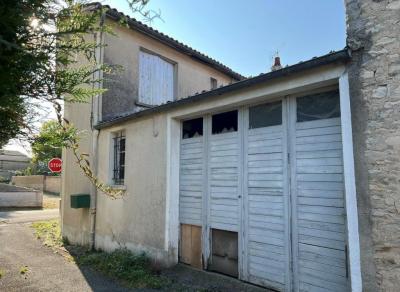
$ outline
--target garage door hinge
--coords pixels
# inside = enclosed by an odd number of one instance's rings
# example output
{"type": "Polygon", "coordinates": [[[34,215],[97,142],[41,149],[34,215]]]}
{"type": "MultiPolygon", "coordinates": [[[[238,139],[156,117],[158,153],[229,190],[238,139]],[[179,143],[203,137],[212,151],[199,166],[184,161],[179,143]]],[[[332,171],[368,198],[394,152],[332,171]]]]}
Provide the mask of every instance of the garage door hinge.
{"type": "Polygon", "coordinates": [[[290,162],[290,153],[288,151],[287,156],[288,162],[290,162]]]}

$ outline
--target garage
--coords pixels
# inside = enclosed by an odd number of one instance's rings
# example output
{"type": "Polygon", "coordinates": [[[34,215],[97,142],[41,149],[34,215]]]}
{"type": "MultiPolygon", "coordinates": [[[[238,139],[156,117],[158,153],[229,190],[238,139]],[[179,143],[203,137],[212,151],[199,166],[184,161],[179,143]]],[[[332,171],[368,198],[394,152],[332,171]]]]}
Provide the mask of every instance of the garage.
{"type": "Polygon", "coordinates": [[[349,281],[343,165],[343,158],[339,91],[335,88],[324,88],[316,91],[274,99],[192,118],[182,121],[179,180],[180,261],[193,266],[226,274],[248,282],[282,291],[345,291],[349,289],[349,281]]]}

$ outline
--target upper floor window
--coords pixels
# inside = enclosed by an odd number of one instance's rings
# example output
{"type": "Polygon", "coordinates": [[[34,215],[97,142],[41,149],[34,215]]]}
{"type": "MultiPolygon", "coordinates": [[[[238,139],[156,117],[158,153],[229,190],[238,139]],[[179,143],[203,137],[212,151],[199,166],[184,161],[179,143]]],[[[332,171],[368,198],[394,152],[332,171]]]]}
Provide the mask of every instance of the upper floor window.
{"type": "Polygon", "coordinates": [[[174,64],[159,56],[148,52],[140,51],[139,62],[139,103],[147,105],[158,105],[174,100],[174,64]]]}
{"type": "Polygon", "coordinates": [[[217,79],[216,79],[212,77],[210,79],[210,84],[211,90],[215,89],[219,86],[218,85],[217,79]]]}

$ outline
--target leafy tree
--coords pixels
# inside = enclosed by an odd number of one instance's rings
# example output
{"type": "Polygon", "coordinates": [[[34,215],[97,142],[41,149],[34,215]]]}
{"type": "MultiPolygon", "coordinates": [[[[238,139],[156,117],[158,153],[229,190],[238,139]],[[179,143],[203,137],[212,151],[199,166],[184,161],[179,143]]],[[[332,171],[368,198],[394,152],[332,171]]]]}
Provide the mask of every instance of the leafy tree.
{"type": "MultiPolygon", "coordinates": [[[[97,73],[101,71],[108,74],[116,74],[119,68],[99,63],[96,57],[96,50],[102,46],[95,38],[101,33],[113,33],[112,28],[104,24],[102,16],[106,13],[106,9],[97,3],[89,4],[83,0],[26,0],[16,1],[0,0],[0,12],[5,18],[0,18],[0,79],[0,101],[0,114],[8,113],[1,122],[0,127],[5,129],[4,133],[0,132],[0,144],[17,135],[30,126],[24,116],[29,110],[28,105],[30,100],[35,100],[38,105],[44,102],[52,104],[57,116],[57,124],[52,124],[56,131],[56,142],[71,150],[79,166],[83,172],[96,187],[112,197],[118,196],[122,193],[101,182],[93,173],[87,155],[81,152],[79,147],[80,133],[76,127],[62,116],[62,108],[65,103],[80,103],[89,102],[92,98],[105,91],[100,85],[102,81],[97,73]]],[[[133,12],[141,14],[145,19],[150,20],[158,15],[154,12],[144,10],[148,0],[127,0],[133,12]]]]}
{"type": "Polygon", "coordinates": [[[62,130],[56,120],[51,120],[42,124],[40,132],[34,139],[32,145],[33,156],[32,161],[33,163],[37,164],[41,162],[45,164],[51,159],[55,157],[61,157],[62,148],[64,144],[62,134],[62,130]]]}

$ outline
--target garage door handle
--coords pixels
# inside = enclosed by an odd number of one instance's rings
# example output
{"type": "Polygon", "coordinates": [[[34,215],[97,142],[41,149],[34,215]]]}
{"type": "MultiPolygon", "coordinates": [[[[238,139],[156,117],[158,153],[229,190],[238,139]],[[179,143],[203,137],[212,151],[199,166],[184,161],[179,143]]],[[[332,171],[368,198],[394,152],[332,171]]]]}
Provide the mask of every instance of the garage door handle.
{"type": "Polygon", "coordinates": [[[238,198],[241,198],[243,196],[239,195],[238,194],[238,198]]]}

